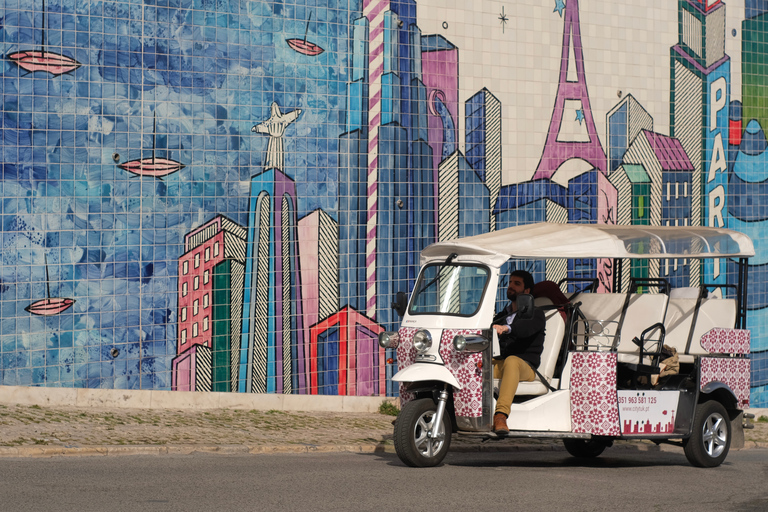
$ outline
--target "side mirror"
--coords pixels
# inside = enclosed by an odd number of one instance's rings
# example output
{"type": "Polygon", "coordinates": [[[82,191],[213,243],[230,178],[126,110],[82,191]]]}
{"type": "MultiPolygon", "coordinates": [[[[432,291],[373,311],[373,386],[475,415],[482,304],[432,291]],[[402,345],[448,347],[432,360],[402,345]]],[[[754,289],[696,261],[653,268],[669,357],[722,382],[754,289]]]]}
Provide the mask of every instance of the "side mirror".
{"type": "Polygon", "coordinates": [[[534,306],[534,302],[532,294],[519,294],[516,301],[517,305],[517,314],[523,319],[529,319],[533,318],[534,306]]]}
{"type": "Polygon", "coordinates": [[[395,302],[391,302],[391,308],[394,309],[401,318],[405,315],[407,308],[408,300],[407,293],[400,291],[397,292],[395,302]]]}

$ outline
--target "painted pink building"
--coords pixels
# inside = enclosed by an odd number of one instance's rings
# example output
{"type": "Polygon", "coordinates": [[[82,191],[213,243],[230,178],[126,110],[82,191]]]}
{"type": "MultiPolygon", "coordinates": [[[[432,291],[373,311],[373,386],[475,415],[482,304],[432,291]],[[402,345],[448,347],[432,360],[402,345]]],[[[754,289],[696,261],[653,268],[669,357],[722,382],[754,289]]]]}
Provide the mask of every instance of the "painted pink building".
{"type": "MultiPolygon", "coordinates": [[[[338,257],[339,235],[338,223],[325,212],[319,209],[310,213],[298,221],[299,258],[302,288],[302,312],[305,326],[315,325],[318,321],[330,317],[339,309],[338,257]]],[[[310,375],[310,329],[304,329],[303,335],[305,374],[310,375]]]]}
{"type": "MultiPolygon", "coordinates": [[[[211,350],[217,345],[217,352],[227,352],[227,360],[212,361],[215,367],[224,369],[228,379],[236,383],[240,327],[242,319],[242,302],[244,275],[245,243],[245,229],[224,216],[220,215],[185,236],[185,252],[179,259],[177,355],[173,362],[172,389],[185,390],[201,390],[195,382],[206,382],[198,376],[193,376],[202,370],[193,366],[200,354],[198,350],[193,354],[186,353],[201,346],[208,348],[208,374],[211,372],[211,350]],[[220,336],[214,341],[214,334],[217,330],[220,336]]],[[[228,385],[220,384],[216,390],[231,391],[234,384],[228,385]]],[[[209,375],[207,380],[214,383],[221,381],[209,375]]]]}
{"type": "Polygon", "coordinates": [[[422,37],[422,52],[421,57],[423,82],[426,88],[428,116],[428,141],[433,150],[433,163],[435,175],[435,183],[437,183],[437,169],[444,157],[454,152],[458,147],[459,99],[459,82],[458,78],[459,56],[459,49],[440,35],[431,35],[422,37]],[[453,147],[443,152],[444,145],[452,145],[453,147]],[[450,121],[446,122],[446,114],[450,114],[450,121]]]}

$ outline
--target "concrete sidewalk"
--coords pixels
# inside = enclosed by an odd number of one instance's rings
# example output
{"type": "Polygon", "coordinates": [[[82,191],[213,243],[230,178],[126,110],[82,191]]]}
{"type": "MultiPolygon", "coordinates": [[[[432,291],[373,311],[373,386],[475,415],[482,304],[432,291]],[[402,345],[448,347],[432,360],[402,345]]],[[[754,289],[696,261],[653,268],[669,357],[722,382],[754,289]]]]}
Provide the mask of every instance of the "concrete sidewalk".
{"type": "MultiPolygon", "coordinates": [[[[287,395],[246,395],[223,393],[200,393],[0,387],[0,457],[22,457],[191,454],[195,453],[244,454],[332,452],[393,452],[392,435],[394,417],[377,413],[384,397],[314,397],[287,395]]],[[[454,435],[451,451],[488,451],[563,450],[561,441],[514,439],[484,443],[454,435]]],[[[768,422],[757,422],[755,430],[745,430],[746,448],[768,448],[768,422]]],[[[672,446],[659,446],[643,441],[618,441],[611,450],[681,450],[672,446]]],[[[752,410],[757,417],[768,416],[768,410],[752,410]]]]}

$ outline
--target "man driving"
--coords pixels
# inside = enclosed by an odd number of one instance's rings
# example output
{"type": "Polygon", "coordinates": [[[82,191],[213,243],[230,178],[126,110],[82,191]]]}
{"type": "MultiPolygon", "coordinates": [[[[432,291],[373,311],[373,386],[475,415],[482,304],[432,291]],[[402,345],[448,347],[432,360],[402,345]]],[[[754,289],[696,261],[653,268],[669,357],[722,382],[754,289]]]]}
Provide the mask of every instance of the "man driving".
{"type": "Polygon", "coordinates": [[[494,319],[492,328],[496,331],[499,339],[500,354],[493,359],[494,377],[500,379],[499,394],[494,414],[493,429],[498,435],[505,435],[509,432],[507,421],[513,399],[520,381],[533,381],[535,377],[534,368],[539,367],[545,336],[545,315],[541,309],[535,308],[529,313],[518,312],[517,297],[521,294],[530,294],[534,284],[533,276],[525,270],[514,270],[510,274],[507,296],[510,302],[494,319]]]}

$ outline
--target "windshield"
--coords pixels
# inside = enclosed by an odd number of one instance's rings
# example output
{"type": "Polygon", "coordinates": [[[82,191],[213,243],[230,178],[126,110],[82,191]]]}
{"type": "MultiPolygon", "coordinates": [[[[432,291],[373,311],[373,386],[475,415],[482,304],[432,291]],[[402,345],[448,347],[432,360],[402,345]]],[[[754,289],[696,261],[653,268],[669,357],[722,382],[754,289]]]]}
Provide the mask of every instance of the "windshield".
{"type": "Polygon", "coordinates": [[[489,280],[490,271],[487,267],[476,265],[452,264],[437,263],[427,265],[422,271],[415,288],[409,310],[409,314],[443,314],[461,316],[472,316],[478,311],[489,280]]]}

